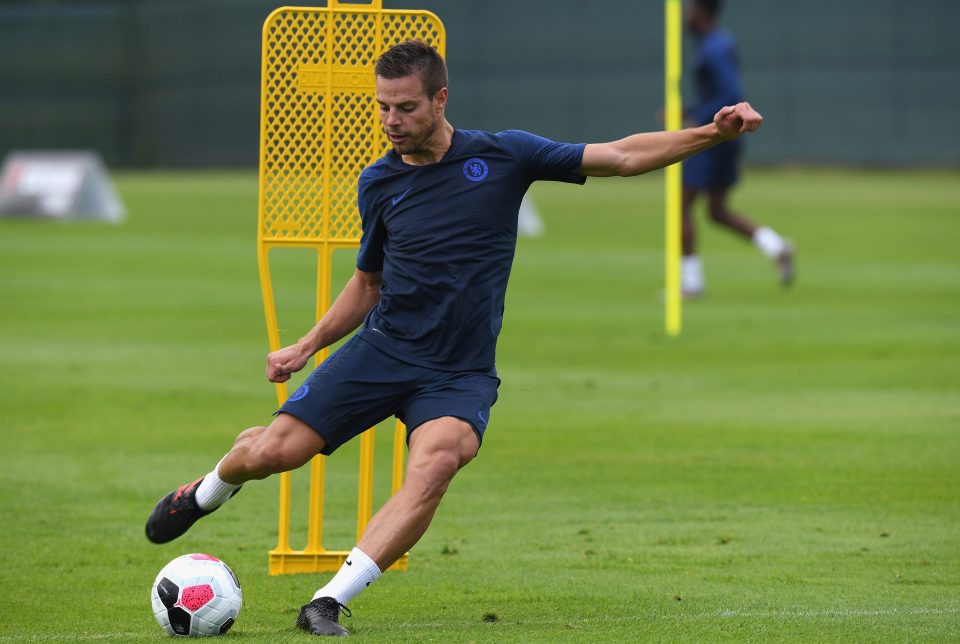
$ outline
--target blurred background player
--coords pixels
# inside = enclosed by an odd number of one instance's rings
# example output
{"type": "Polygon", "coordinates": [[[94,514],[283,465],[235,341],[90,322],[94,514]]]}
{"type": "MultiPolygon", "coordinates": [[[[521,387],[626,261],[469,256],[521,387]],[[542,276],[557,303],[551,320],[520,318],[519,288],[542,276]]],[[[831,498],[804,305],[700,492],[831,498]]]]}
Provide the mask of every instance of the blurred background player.
{"type": "MultiPolygon", "coordinates": [[[[783,285],[790,285],[794,277],[794,250],[792,245],[769,227],[759,226],[740,214],[731,211],[727,204],[729,191],[738,181],[742,141],[734,138],[689,158],[683,165],[682,220],[682,290],[685,298],[699,297],[706,289],[702,262],[696,251],[696,234],[692,211],[693,204],[701,193],[706,193],[709,215],[713,221],[751,240],[769,258],[775,262],[783,285]]],[[[732,105],[744,100],[734,39],[731,34],[718,27],[717,20],[721,6],[720,0],[688,0],[685,7],[684,22],[697,44],[692,70],[695,81],[698,103],[684,107],[686,125],[702,125],[712,122],[717,111],[725,105],[732,105]]]]}

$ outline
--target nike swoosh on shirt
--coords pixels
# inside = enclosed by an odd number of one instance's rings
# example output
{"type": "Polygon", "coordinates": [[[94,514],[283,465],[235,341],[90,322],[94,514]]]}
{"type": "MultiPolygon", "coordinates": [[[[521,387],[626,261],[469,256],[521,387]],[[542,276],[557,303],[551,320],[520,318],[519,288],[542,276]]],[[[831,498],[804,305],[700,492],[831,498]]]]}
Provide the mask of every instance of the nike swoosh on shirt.
{"type": "Polygon", "coordinates": [[[412,189],[412,187],[408,188],[408,189],[398,196],[393,198],[392,201],[393,205],[395,205],[405,198],[405,197],[412,189]]]}

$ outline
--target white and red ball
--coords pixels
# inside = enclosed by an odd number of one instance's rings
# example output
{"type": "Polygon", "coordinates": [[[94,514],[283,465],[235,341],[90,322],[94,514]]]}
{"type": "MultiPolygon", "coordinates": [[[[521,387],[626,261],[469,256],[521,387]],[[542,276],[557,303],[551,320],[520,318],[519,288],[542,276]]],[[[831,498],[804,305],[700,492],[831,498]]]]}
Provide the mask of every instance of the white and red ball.
{"type": "Polygon", "coordinates": [[[235,622],[242,605],[242,592],[236,576],[226,564],[215,557],[205,554],[187,554],[172,560],[159,572],[152,586],[151,598],[154,615],[161,626],[169,635],[190,637],[208,635],[218,635],[226,633],[235,622]]]}

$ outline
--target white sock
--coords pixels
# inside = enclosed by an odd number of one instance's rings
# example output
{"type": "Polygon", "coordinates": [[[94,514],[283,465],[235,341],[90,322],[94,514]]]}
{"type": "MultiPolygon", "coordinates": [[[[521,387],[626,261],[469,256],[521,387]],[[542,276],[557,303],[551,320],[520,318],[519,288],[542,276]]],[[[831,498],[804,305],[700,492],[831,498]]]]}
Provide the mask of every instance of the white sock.
{"type": "Polygon", "coordinates": [[[691,293],[698,293],[703,291],[705,287],[705,282],[702,263],[698,255],[684,255],[681,260],[681,287],[684,292],[691,293]]]}
{"type": "Polygon", "coordinates": [[[347,605],[350,600],[381,576],[381,572],[374,561],[356,547],[350,553],[341,568],[331,580],[314,594],[313,599],[324,597],[332,597],[342,604],[347,605]]]}
{"type": "Polygon", "coordinates": [[[213,471],[205,476],[196,491],[196,498],[198,506],[204,510],[212,510],[219,507],[241,486],[228,483],[222,480],[218,474],[218,469],[223,460],[222,458],[213,471]]]}
{"type": "Polygon", "coordinates": [[[752,239],[753,243],[770,259],[775,259],[783,252],[786,247],[784,239],[771,229],[767,227],[760,227],[755,232],[752,239]]]}

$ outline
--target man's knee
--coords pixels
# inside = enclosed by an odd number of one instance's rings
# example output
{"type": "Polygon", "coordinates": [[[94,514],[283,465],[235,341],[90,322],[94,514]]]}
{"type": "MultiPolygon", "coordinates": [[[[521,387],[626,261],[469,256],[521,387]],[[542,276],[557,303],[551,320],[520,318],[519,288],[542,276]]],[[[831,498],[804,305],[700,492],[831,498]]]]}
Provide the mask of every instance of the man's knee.
{"type": "Polygon", "coordinates": [[[249,441],[256,440],[267,428],[263,426],[255,426],[247,429],[238,434],[234,442],[234,446],[238,446],[249,441]]]}
{"type": "Polygon", "coordinates": [[[249,458],[251,469],[268,474],[278,473],[295,469],[301,466],[306,460],[293,453],[282,444],[275,441],[259,441],[252,451],[249,458]]]}
{"type": "Polygon", "coordinates": [[[282,414],[267,428],[251,428],[249,437],[241,446],[244,453],[246,469],[256,478],[263,478],[272,474],[297,469],[321,451],[325,445],[324,440],[300,420],[282,414]]]}
{"type": "Polygon", "coordinates": [[[442,452],[438,451],[420,460],[415,468],[410,468],[406,482],[408,488],[421,498],[421,503],[439,503],[460,467],[461,460],[456,452],[446,451],[442,452]]]}
{"type": "Polygon", "coordinates": [[[712,221],[717,224],[724,225],[728,223],[729,219],[729,214],[725,206],[721,204],[712,204],[708,210],[709,216],[712,221]]]}
{"type": "Polygon", "coordinates": [[[426,500],[439,501],[457,472],[474,458],[479,446],[479,440],[471,427],[463,421],[451,419],[441,419],[440,423],[452,423],[453,427],[424,427],[417,430],[422,433],[412,447],[411,458],[408,462],[407,484],[426,500]]]}
{"type": "Polygon", "coordinates": [[[435,449],[430,452],[430,456],[434,459],[434,465],[438,472],[449,473],[450,479],[460,469],[473,460],[479,450],[480,444],[477,434],[469,424],[464,421],[456,419],[459,431],[452,440],[446,441],[437,445],[435,449]]]}
{"type": "Polygon", "coordinates": [[[444,481],[448,483],[453,479],[459,469],[465,464],[461,455],[455,451],[438,451],[430,456],[428,461],[427,470],[430,474],[432,478],[439,482],[444,481]]]}
{"type": "Polygon", "coordinates": [[[479,439],[474,433],[468,438],[460,442],[457,458],[457,469],[462,468],[474,459],[478,452],[480,446],[479,439]]]}
{"type": "Polygon", "coordinates": [[[728,193],[726,189],[711,190],[708,196],[708,205],[707,209],[708,215],[714,223],[722,225],[727,225],[730,221],[731,214],[727,206],[727,195],[728,193]]]}

